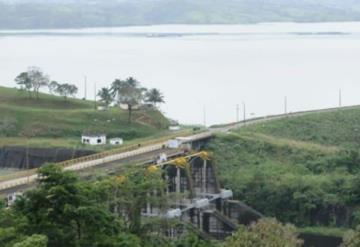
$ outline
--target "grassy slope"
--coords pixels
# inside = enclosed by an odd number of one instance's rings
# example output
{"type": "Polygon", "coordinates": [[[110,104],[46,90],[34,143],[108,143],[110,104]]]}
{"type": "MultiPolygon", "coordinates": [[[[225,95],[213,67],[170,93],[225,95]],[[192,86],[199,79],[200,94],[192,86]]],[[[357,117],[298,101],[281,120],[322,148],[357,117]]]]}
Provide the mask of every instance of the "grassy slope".
{"type": "Polygon", "coordinates": [[[274,216],[284,221],[289,221],[303,227],[314,226],[337,227],[349,227],[359,223],[359,212],[358,201],[359,195],[357,191],[360,172],[358,165],[360,161],[358,151],[360,146],[358,129],[360,131],[360,108],[354,108],[335,112],[317,113],[284,119],[248,126],[226,135],[220,135],[208,147],[214,152],[214,156],[218,165],[222,182],[225,186],[233,189],[236,197],[248,203],[268,216],[274,216]]]}
{"type": "Polygon", "coordinates": [[[135,111],[133,117],[134,123],[129,125],[127,121],[127,111],[120,110],[119,108],[111,108],[107,111],[95,111],[93,102],[74,99],[68,99],[66,102],[63,98],[45,94],[41,95],[39,100],[29,99],[26,94],[15,89],[0,87],[0,146],[7,145],[24,145],[24,139],[29,139],[30,145],[47,146],[70,146],[79,145],[80,136],[85,131],[101,132],[105,133],[110,137],[114,137],[119,136],[129,140],[136,138],[143,138],[152,135],[157,135],[164,130],[168,123],[167,119],[160,113],[154,110],[143,110],[135,111]]]}
{"type": "Polygon", "coordinates": [[[332,145],[341,146],[347,148],[360,148],[360,107],[355,107],[331,112],[315,113],[297,117],[291,117],[284,119],[271,121],[270,123],[253,125],[241,130],[248,132],[248,131],[266,134],[276,137],[282,137],[297,140],[313,142],[325,145],[332,145]]]}

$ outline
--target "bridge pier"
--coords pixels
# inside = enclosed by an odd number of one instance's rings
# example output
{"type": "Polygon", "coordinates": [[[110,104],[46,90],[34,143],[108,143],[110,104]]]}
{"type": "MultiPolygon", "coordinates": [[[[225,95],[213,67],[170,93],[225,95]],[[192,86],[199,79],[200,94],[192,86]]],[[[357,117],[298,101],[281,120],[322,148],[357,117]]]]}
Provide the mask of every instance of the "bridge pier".
{"type": "MultiPolygon", "coordinates": [[[[163,178],[167,180],[168,185],[166,189],[167,194],[175,193],[175,199],[170,202],[168,213],[164,217],[171,218],[178,218],[195,230],[202,236],[207,238],[222,239],[230,235],[233,231],[237,229],[238,224],[248,224],[259,219],[262,215],[239,201],[231,200],[232,195],[232,191],[223,189],[219,185],[212,162],[206,159],[202,156],[196,156],[189,159],[187,167],[177,166],[176,162],[165,164],[162,168],[165,174],[163,178]]],[[[172,233],[176,232],[175,229],[172,233]]]]}

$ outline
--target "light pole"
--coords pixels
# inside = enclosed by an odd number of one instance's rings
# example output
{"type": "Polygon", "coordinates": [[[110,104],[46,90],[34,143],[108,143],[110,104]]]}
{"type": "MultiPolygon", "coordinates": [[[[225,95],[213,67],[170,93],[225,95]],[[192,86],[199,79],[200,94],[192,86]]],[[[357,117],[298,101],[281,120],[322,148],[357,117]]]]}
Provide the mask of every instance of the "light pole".
{"type": "Polygon", "coordinates": [[[236,106],[236,122],[238,123],[240,121],[239,116],[240,107],[238,103],[236,106]]]}
{"type": "Polygon", "coordinates": [[[97,93],[96,90],[97,92],[96,83],[94,83],[94,84],[94,109],[97,110],[97,93]]]}
{"type": "Polygon", "coordinates": [[[343,90],[339,89],[339,108],[343,107],[342,106],[342,91],[343,90]]]}
{"type": "Polygon", "coordinates": [[[287,96],[285,96],[284,99],[284,114],[287,115],[287,96]]]}
{"type": "Polygon", "coordinates": [[[86,100],[87,96],[87,76],[84,76],[84,100],[86,100]]]}
{"type": "Polygon", "coordinates": [[[242,102],[243,108],[243,122],[245,126],[246,123],[246,105],[244,101],[242,102]]]}
{"type": "Polygon", "coordinates": [[[206,108],[204,105],[203,112],[203,124],[206,129],[207,124],[206,117],[206,108]]]}

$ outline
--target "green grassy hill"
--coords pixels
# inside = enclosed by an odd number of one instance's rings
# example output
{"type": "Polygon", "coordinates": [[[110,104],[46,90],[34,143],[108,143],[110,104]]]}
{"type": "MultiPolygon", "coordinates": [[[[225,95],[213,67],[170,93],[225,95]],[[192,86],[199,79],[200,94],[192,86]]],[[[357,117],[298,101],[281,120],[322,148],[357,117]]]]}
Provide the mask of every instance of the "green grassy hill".
{"type": "Polygon", "coordinates": [[[291,139],[317,143],[325,145],[334,145],[346,148],[360,148],[360,107],[353,107],[349,108],[345,108],[329,112],[315,113],[311,113],[306,115],[295,117],[289,117],[284,119],[271,121],[270,123],[253,125],[241,130],[247,132],[249,131],[260,133],[277,137],[289,138],[291,139]]]}
{"type": "Polygon", "coordinates": [[[314,227],[329,232],[322,227],[331,228],[349,228],[360,224],[360,138],[360,106],[331,112],[315,113],[295,117],[291,117],[253,125],[236,130],[228,134],[219,135],[210,143],[208,148],[212,150],[220,175],[220,179],[224,186],[233,189],[236,198],[244,201],[266,215],[276,217],[285,222],[291,222],[300,227],[314,227]]]}
{"type": "Polygon", "coordinates": [[[168,125],[168,121],[159,111],[152,109],[145,109],[134,111],[132,124],[128,123],[127,112],[115,107],[111,108],[107,111],[100,111],[94,110],[94,102],[75,99],[67,99],[42,93],[39,100],[29,98],[27,94],[16,89],[0,87],[0,146],[9,145],[24,145],[29,141],[30,145],[47,146],[72,146],[80,144],[80,136],[85,131],[99,132],[106,133],[108,137],[122,137],[126,140],[131,140],[135,138],[142,138],[163,133],[168,125]]]}

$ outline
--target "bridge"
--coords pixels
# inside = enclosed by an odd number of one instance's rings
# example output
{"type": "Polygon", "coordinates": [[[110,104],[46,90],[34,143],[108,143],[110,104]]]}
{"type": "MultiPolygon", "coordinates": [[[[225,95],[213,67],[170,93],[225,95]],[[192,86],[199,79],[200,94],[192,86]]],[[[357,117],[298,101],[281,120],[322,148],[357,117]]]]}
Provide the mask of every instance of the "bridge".
{"type": "MultiPolygon", "coordinates": [[[[334,108],[297,112],[285,114],[273,115],[255,118],[240,122],[228,124],[216,127],[200,133],[196,133],[180,132],[173,135],[147,142],[115,150],[108,151],[71,160],[59,163],[58,165],[63,166],[65,170],[79,171],[91,168],[109,166],[127,161],[141,161],[144,157],[151,158],[162,153],[166,153],[170,157],[174,157],[174,150],[168,149],[166,147],[169,139],[181,136],[183,137],[183,144],[189,144],[189,147],[197,150],[201,149],[203,142],[211,138],[217,133],[226,132],[232,129],[241,127],[252,124],[265,122],[282,118],[305,115],[311,113],[326,112],[355,107],[360,107],[358,106],[350,106],[348,107],[334,108]]],[[[0,196],[4,196],[9,192],[14,192],[18,190],[23,190],[34,185],[37,177],[36,173],[37,169],[31,169],[4,176],[0,176],[0,196]]],[[[182,150],[177,150],[176,154],[182,150]]]]}
{"type": "MultiPolygon", "coordinates": [[[[157,164],[148,166],[148,171],[151,172],[161,169],[167,183],[166,194],[169,195],[174,194],[168,198],[175,198],[170,201],[168,210],[164,212],[155,206],[148,204],[143,209],[143,216],[150,217],[155,216],[170,219],[176,218],[180,220],[197,232],[204,238],[209,239],[223,239],[231,234],[237,228],[238,224],[248,224],[262,217],[262,215],[241,202],[236,200],[232,200],[233,194],[231,190],[221,188],[221,187],[216,175],[216,167],[211,160],[211,158],[206,150],[180,157],[157,164]]],[[[166,233],[171,233],[171,237],[179,237],[184,232],[183,228],[175,227],[170,229],[166,229],[166,233]]]]}
{"type": "MultiPolygon", "coordinates": [[[[174,193],[181,194],[182,197],[170,202],[170,207],[165,213],[150,205],[143,209],[143,215],[147,217],[158,216],[168,218],[177,218],[186,223],[205,238],[223,239],[236,229],[238,224],[247,224],[263,216],[240,201],[232,200],[232,190],[221,188],[216,175],[216,167],[207,153],[202,150],[205,143],[217,133],[225,133],[234,128],[238,128],[245,125],[259,123],[281,118],[302,115],[315,112],[321,112],[338,110],[338,108],[320,110],[262,117],[242,122],[225,125],[210,129],[200,133],[179,133],[149,142],[143,143],[117,150],[110,151],[63,162],[58,164],[68,170],[79,172],[95,169],[105,169],[108,174],[111,168],[120,166],[126,163],[133,163],[147,165],[149,170],[163,169],[168,186],[166,190],[168,194],[174,193]],[[182,144],[178,147],[169,148],[168,141],[177,137],[182,144]],[[166,160],[158,160],[153,157],[160,157],[166,155],[166,160]]],[[[5,196],[17,192],[21,192],[36,186],[37,177],[36,169],[16,173],[10,176],[0,177],[0,196],[5,196]]],[[[181,234],[178,229],[172,229],[171,234],[177,235],[181,234]]]]}

